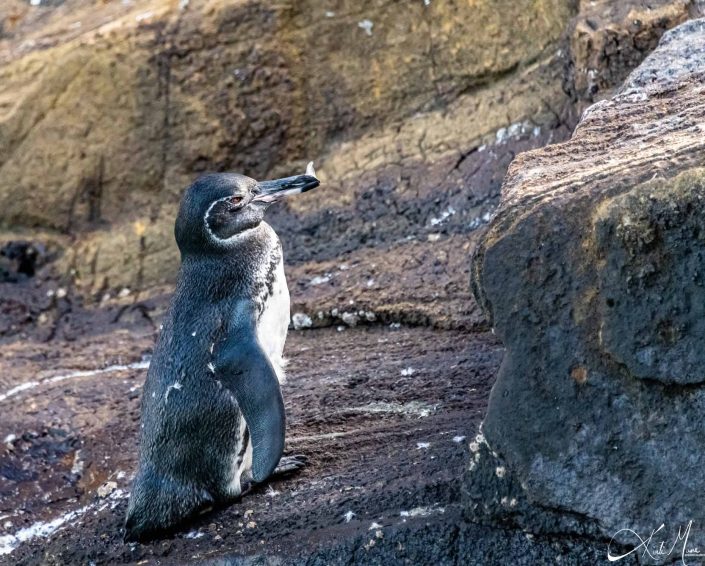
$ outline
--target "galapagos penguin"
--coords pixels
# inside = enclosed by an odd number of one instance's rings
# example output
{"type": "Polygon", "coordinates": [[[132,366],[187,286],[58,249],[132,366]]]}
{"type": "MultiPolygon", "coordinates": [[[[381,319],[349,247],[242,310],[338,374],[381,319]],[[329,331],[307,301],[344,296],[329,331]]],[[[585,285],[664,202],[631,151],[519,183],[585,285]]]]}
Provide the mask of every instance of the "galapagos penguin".
{"type": "Polygon", "coordinates": [[[281,463],[286,469],[298,464],[282,458],[285,434],[285,417],[280,385],[284,378],[282,353],[289,323],[289,294],[284,274],[282,248],[276,233],[263,219],[266,208],[283,197],[312,190],[319,185],[311,162],[303,175],[261,182],[239,174],[206,174],[195,181],[184,194],[175,224],[175,235],[182,259],[175,291],[158,337],[143,391],[138,469],[132,487],[125,526],[125,540],[141,540],[177,526],[185,519],[216,504],[229,502],[241,495],[251,482],[264,482],[281,463]]]}

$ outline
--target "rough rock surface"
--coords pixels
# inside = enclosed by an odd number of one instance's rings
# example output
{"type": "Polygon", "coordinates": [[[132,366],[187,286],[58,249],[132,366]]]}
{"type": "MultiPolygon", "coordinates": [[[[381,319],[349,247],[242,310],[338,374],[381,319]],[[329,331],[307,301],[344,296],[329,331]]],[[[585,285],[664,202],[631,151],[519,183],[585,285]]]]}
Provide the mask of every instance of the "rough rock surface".
{"type": "Polygon", "coordinates": [[[568,137],[572,123],[562,86],[565,51],[556,49],[577,6],[563,0],[447,2],[321,2],[259,2],[252,0],[110,0],[69,0],[32,6],[24,0],[8,0],[0,10],[0,239],[31,239],[60,250],[53,269],[93,301],[127,287],[139,293],[173,281],[178,259],[172,236],[174,213],[182,190],[205,170],[237,170],[259,178],[295,173],[313,158],[324,184],[312,197],[283,204],[269,216],[282,238],[301,301],[298,306],[318,324],[330,324],[355,295],[363,303],[358,310],[381,307],[380,317],[425,321],[441,327],[470,327],[481,317],[469,304],[467,254],[451,237],[483,227],[496,203],[505,169],[518,152],[568,137]],[[370,289],[370,264],[389,265],[389,270],[407,274],[392,294],[370,289]],[[438,276],[449,280],[431,293],[417,282],[438,276]],[[335,273],[328,283],[310,286],[309,280],[335,273]],[[339,265],[368,265],[345,273],[339,265]]]}
{"type": "Polygon", "coordinates": [[[656,0],[645,2],[638,0],[625,0],[618,2],[607,0],[580,0],[579,14],[574,22],[570,38],[571,54],[567,76],[566,87],[578,102],[591,102],[611,96],[613,89],[618,88],[630,73],[656,46],[660,38],[665,31],[689,19],[705,15],[705,3],[701,0],[656,0]]]}
{"type": "MultiPolygon", "coordinates": [[[[484,443],[469,443],[482,416],[502,352],[468,290],[469,256],[496,206],[504,173],[517,153],[568,138],[576,119],[570,60],[577,3],[554,0],[418,2],[262,2],[231,0],[42,0],[38,7],[25,0],[3,0],[0,9],[0,411],[0,549],[15,548],[0,564],[120,563],[169,564],[209,560],[214,564],[549,564],[598,564],[604,557],[604,544],[564,534],[565,518],[543,511],[545,530],[533,537],[514,525],[480,525],[462,512],[460,489],[469,454],[494,457],[484,443]],[[204,169],[239,169],[256,176],[282,175],[299,169],[313,157],[326,184],[319,190],[271,211],[270,218],[284,242],[296,326],[327,327],[293,333],[287,346],[291,378],[286,390],[290,451],[305,453],[311,462],[301,475],[278,481],[230,507],[218,510],[172,538],[134,547],[122,544],[119,531],[136,450],[137,411],[144,368],[169,294],[176,261],[172,232],[174,209],[183,186],[204,169]]],[[[487,485],[511,509],[533,516],[518,481],[487,485]]],[[[696,6],[675,0],[674,16],[653,27],[654,37],[696,6]]],[[[607,77],[614,59],[599,57],[595,73],[607,77]]],[[[665,2],[629,2],[640,12],[665,2]]],[[[608,29],[627,25],[621,15],[608,29]]],[[[494,467],[483,478],[498,480],[494,467]]]]}
{"type": "Polygon", "coordinates": [[[443,328],[476,328],[484,320],[467,289],[468,257],[474,246],[474,233],[486,224],[499,199],[499,189],[508,165],[517,153],[567,138],[576,121],[574,99],[580,100],[587,74],[599,81],[601,93],[649,50],[664,30],[699,10],[696,0],[628,1],[576,2],[560,0],[445,2],[321,2],[259,2],[252,0],[43,0],[37,7],[24,0],[8,0],[0,5],[0,241],[32,240],[53,251],[51,271],[94,303],[127,287],[142,298],[172,283],[178,259],[172,235],[174,213],[182,189],[205,170],[238,170],[257,177],[291,174],[313,158],[324,183],[313,198],[293,200],[273,211],[269,218],[283,239],[291,283],[297,287],[296,309],[310,318],[314,327],[342,323],[344,313],[372,313],[380,321],[431,325],[443,328]],[[605,35],[618,35],[617,59],[605,35]],[[635,13],[644,24],[637,30],[629,21],[635,13]]]}
{"type": "MultiPolygon", "coordinates": [[[[483,431],[491,450],[474,459],[465,484],[470,514],[503,516],[537,531],[545,530],[582,532],[609,539],[621,529],[632,529],[644,538],[664,523],[649,549],[654,554],[661,540],[674,542],[674,533],[694,520],[690,543],[694,547],[705,541],[705,513],[699,499],[705,488],[703,476],[705,432],[702,415],[705,398],[705,168],[705,20],[692,20],[667,33],[656,50],[631,74],[617,96],[588,108],[570,141],[521,155],[512,163],[503,188],[501,205],[475,255],[473,269],[476,292],[507,352],[491,395],[483,431]],[[533,505],[531,513],[507,507],[507,493],[514,489],[519,508],[522,498],[533,505]],[[487,474],[488,467],[506,466],[506,474],[487,474]],[[479,492],[501,494],[505,497],[483,499],[479,492]]],[[[640,543],[631,532],[623,531],[614,539],[627,545],[640,543]]]]}
{"type": "MultiPolygon", "coordinates": [[[[337,563],[350,553],[373,557],[398,530],[425,529],[427,541],[445,530],[449,543],[436,542],[438,555],[452,556],[457,535],[447,527],[458,520],[460,479],[467,454],[465,438],[479,423],[502,349],[491,334],[474,334],[469,344],[465,334],[408,328],[356,328],[340,332],[333,328],[292,333],[287,346],[289,381],[284,392],[288,415],[287,451],[307,455],[309,464],[301,474],[274,482],[226,508],[203,517],[174,537],[144,545],[124,545],[120,533],[126,507],[126,495],[135,466],[140,394],[146,363],[165,305],[165,297],[134,305],[128,296],[98,310],[84,310],[73,295],[39,289],[14,295],[14,303],[46,313],[59,308],[69,316],[48,343],[40,333],[4,343],[0,358],[0,442],[0,564],[75,564],[156,561],[179,562],[237,555],[303,556],[313,554],[318,546],[328,548],[326,563],[337,563]],[[337,556],[330,548],[333,540],[344,546],[337,556]],[[430,529],[423,524],[431,519],[440,526],[430,529]]],[[[3,283],[0,292],[6,305],[19,285],[3,283]]],[[[425,550],[423,545],[409,542],[408,557],[425,550]]]]}
{"type": "Polygon", "coordinates": [[[0,353],[0,556],[0,565],[116,564],[270,564],[274,565],[415,564],[433,563],[466,565],[541,564],[560,558],[563,564],[597,563],[605,551],[590,541],[547,536],[527,537],[520,529],[472,524],[463,520],[460,490],[469,452],[467,441],[480,423],[503,350],[492,334],[418,328],[358,327],[341,331],[331,328],[292,332],[286,347],[289,380],[284,390],[288,420],[287,453],[306,455],[309,463],[299,475],[276,479],[231,505],[204,515],[174,535],[145,544],[123,544],[121,531],[137,452],[139,400],[148,357],[166,304],[166,296],[135,303],[128,297],[113,300],[99,309],[84,309],[76,296],[55,288],[33,288],[0,282],[0,303],[47,314],[57,309],[64,314],[52,340],[26,322],[14,321],[24,334],[22,339],[4,339],[0,353]]]}

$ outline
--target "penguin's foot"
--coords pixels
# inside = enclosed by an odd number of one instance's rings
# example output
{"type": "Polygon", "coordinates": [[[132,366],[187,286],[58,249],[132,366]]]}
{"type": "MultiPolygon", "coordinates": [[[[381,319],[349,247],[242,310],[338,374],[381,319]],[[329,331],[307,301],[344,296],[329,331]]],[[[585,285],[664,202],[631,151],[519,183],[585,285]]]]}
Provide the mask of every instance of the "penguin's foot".
{"type": "Polygon", "coordinates": [[[308,462],[308,458],[303,455],[293,455],[291,456],[282,456],[277,466],[272,474],[274,476],[287,475],[298,471],[305,467],[308,462]]]}

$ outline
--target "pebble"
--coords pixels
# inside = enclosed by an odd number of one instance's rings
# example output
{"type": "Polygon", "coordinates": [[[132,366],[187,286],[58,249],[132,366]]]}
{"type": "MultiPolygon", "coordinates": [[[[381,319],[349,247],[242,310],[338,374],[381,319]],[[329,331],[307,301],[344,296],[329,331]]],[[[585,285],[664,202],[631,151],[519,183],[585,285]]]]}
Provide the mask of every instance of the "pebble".
{"type": "Polygon", "coordinates": [[[109,496],[117,487],[117,483],[114,481],[108,481],[97,489],[97,495],[102,498],[109,496]]]}

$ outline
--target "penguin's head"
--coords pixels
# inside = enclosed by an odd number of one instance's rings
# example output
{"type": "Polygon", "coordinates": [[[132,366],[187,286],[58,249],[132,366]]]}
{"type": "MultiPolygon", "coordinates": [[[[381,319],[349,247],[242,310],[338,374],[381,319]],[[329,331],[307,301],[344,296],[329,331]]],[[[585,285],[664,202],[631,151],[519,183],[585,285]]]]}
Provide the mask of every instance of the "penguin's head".
{"type": "Polygon", "coordinates": [[[202,175],[188,188],[182,199],[175,227],[175,235],[177,243],[182,253],[203,253],[209,251],[223,251],[237,244],[248,232],[260,224],[269,205],[287,196],[301,193],[315,188],[320,184],[313,167],[313,163],[309,163],[305,174],[273,180],[259,182],[244,175],[228,173],[202,175]]]}

